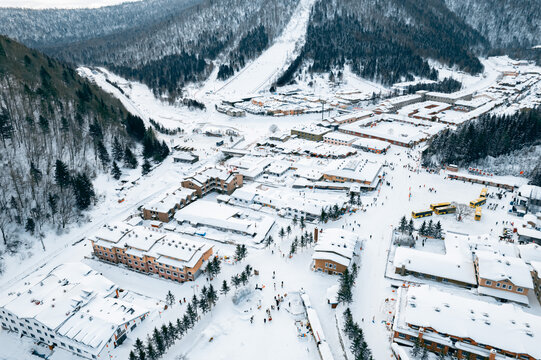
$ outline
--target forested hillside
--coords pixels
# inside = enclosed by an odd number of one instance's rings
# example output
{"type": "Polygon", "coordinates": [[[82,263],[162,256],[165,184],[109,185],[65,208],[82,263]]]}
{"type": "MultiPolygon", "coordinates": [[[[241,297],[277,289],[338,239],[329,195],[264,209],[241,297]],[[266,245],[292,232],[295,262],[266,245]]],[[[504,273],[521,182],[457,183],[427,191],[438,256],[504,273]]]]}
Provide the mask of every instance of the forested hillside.
{"type": "MultiPolygon", "coordinates": [[[[381,1],[365,0],[320,0],[316,4],[312,12],[306,38],[306,43],[299,59],[293,66],[308,63],[310,72],[326,72],[349,65],[354,72],[361,76],[387,85],[398,81],[411,80],[415,75],[434,80],[438,73],[430,67],[426,59],[431,58],[450,66],[456,66],[470,73],[479,73],[483,68],[474,51],[481,50],[488,44],[480,34],[462,21],[439,0],[414,1],[392,0],[381,1]]],[[[290,68],[285,77],[279,81],[279,85],[292,78],[292,71],[297,69],[290,68]]]]}
{"type": "Polygon", "coordinates": [[[9,8],[2,8],[0,2],[0,34],[4,34],[26,45],[44,50],[50,47],[57,47],[92,39],[96,39],[111,35],[114,37],[126,31],[142,31],[183,11],[190,7],[196,6],[205,0],[147,0],[91,9],[46,9],[40,10],[9,8]]]}
{"type": "Polygon", "coordinates": [[[537,45],[541,42],[541,3],[537,0],[500,0],[496,1],[492,0],[445,0],[446,5],[468,24],[482,34],[491,44],[494,48],[528,48],[537,45]]]}
{"type": "MultiPolygon", "coordinates": [[[[423,165],[428,166],[438,166],[444,164],[456,164],[460,166],[468,166],[474,162],[482,160],[488,157],[499,157],[513,152],[527,149],[534,146],[541,145],[541,108],[526,110],[511,115],[501,116],[486,115],[475,121],[460,126],[456,131],[447,130],[437,135],[429,142],[429,146],[423,153],[423,165]]],[[[524,164],[524,171],[536,184],[541,185],[541,158],[537,157],[536,162],[524,164]]]]}
{"type": "Polygon", "coordinates": [[[62,228],[79,217],[82,212],[94,203],[96,194],[91,181],[97,172],[109,172],[114,169],[113,176],[118,177],[122,166],[137,167],[134,143],[144,140],[146,155],[160,160],[167,155],[168,149],[158,142],[151,131],[146,129],[141,119],[128,114],[120,102],[79,76],[72,68],[0,35],[0,161],[4,170],[0,174],[0,231],[4,244],[13,249],[18,245],[14,234],[23,227],[31,234],[40,235],[46,224],[62,228]]]}

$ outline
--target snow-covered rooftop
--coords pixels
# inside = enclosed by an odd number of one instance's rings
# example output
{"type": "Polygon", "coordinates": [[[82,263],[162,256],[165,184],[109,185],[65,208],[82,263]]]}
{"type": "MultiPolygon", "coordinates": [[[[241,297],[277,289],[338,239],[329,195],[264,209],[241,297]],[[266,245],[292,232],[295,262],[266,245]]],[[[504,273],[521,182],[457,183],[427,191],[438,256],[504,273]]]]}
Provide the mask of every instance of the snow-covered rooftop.
{"type": "MultiPolygon", "coordinates": [[[[541,348],[539,344],[541,337],[541,317],[526,312],[514,304],[497,304],[483,301],[476,297],[467,297],[444,291],[425,285],[417,287],[400,288],[399,295],[393,328],[399,331],[414,331],[406,325],[410,324],[429,329],[433,329],[439,333],[473,340],[477,343],[520,354],[526,354],[537,359],[541,358],[541,348]]],[[[426,339],[432,336],[448,339],[442,335],[435,334],[431,332],[425,332],[426,339]]]]}
{"type": "Polygon", "coordinates": [[[461,238],[456,236],[452,233],[447,233],[445,240],[446,253],[442,254],[402,247],[396,248],[393,264],[395,268],[400,268],[404,266],[406,270],[439,277],[474,285],[477,284],[473,262],[472,254],[467,244],[461,238]]]}
{"type": "Polygon", "coordinates": [[[501,255],[486,251],[477,251],[476,255],[478,263],[478,267],[479,277],[485,279],[495,281],[503,281],[507,280],[517,286],[529,289],[533,289],[533,284],[531,275],[528,267],[523,259],[518,258],[501,256],[501,255]]]}

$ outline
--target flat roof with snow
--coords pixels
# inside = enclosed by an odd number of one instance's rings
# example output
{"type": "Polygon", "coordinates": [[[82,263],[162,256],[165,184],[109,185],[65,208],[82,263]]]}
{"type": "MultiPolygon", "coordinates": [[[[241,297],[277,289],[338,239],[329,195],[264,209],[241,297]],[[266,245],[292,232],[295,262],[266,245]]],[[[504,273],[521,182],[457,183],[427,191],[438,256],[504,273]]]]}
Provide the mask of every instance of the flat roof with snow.
{"type": "MultiPolygon", "coordinates": [[[[428,340],[435,340],[445,344],[454,345],[450,340],[449,336],[454,336],[466,339],[471,339],[477,343],[519,354],[526,354],[536,359],[541,359],[541,349],[539,345],[541,337],[541,317],[526,312],[520,307],[510,303],[504,304],[498,304],[484,301],[480,298],[469,295],[463,296],[437,289],[427,285],[416,287],[400,288],[393,326],[393,330],[405,333],[409,333],[417,337],[418,330],[411,329],[408,324],[435,330],[440,334],[425,331],[424,338],[428,340]]],[[[471,352],[487,356],[487,349],[471,346],[471,352]]],[[[457,342],[456,346],[466,345],[461,342],[457,342]]]]}

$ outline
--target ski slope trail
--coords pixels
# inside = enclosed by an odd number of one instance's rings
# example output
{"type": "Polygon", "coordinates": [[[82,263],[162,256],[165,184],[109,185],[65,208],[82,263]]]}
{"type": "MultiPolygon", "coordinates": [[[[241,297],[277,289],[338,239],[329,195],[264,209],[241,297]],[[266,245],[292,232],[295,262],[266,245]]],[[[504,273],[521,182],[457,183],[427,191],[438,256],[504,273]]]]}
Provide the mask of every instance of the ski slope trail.
{"type": "Polygon", "coordinates": [[[289,22],[281,34],[271,47],[264,51],[262,55],[249,64],[221,87],[216,92],[222,95],[234,96],[254,93],[271,85],[279,75],[281,71],[293,61],[305,41],[306,32],[312,7],[316,0],[300,0],[298,5],[289,22]]]}

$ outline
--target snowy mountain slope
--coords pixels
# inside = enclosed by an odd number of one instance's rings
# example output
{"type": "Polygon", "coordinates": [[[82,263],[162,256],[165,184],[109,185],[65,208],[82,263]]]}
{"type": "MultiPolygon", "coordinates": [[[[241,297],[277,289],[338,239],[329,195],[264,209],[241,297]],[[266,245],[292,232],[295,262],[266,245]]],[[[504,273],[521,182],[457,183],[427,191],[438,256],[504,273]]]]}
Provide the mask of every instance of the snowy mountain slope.
{"type": "Polygon", "coordinates": [[[279,74],[298,54],[304,43],[307,25],[311,10],[315,0],[300,0],[298,5],[281,35],[277,38],[272,46],[265,51],[254,61],[246,66],[243,70],[217,90],[217,93],[230,95],[241,94],[254,93],[261,89],[269,87],[276,79],[279,74]]]}

